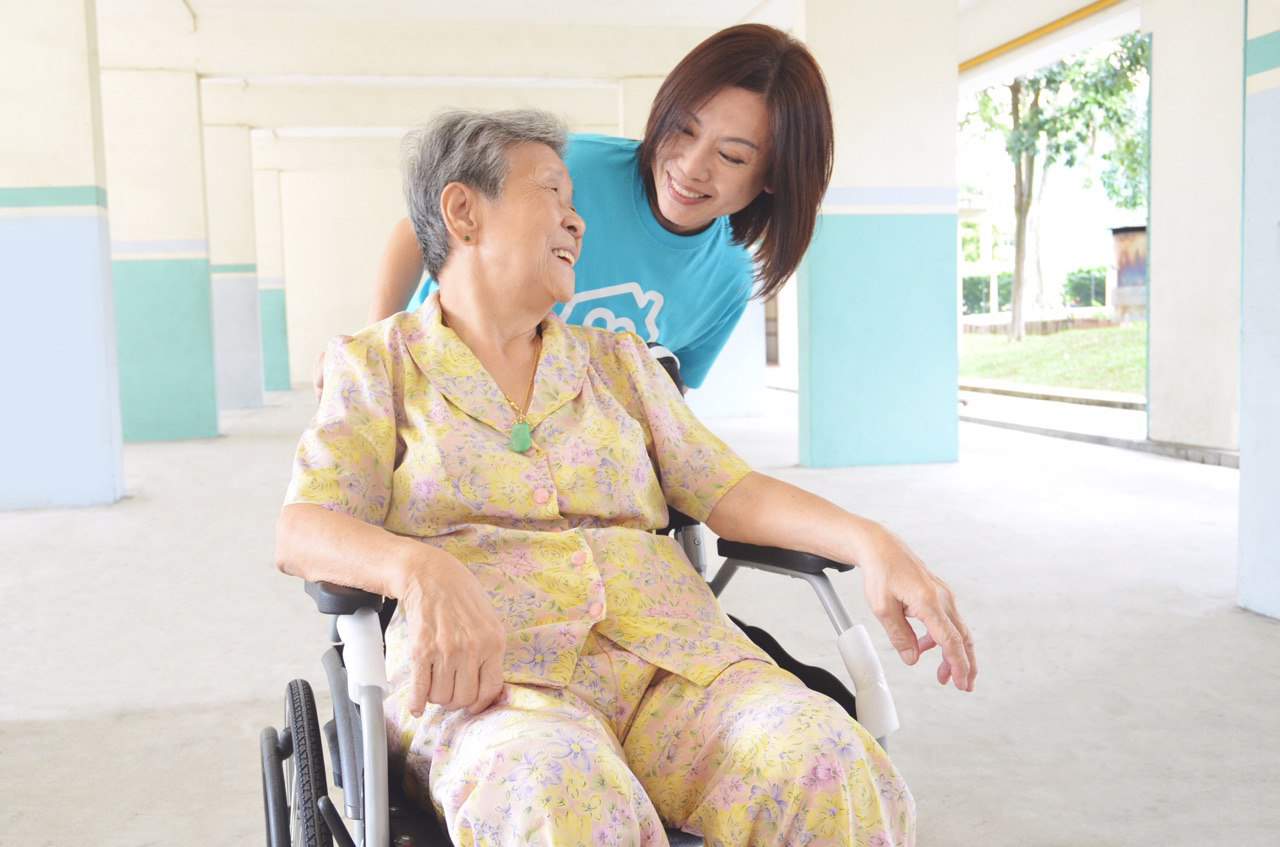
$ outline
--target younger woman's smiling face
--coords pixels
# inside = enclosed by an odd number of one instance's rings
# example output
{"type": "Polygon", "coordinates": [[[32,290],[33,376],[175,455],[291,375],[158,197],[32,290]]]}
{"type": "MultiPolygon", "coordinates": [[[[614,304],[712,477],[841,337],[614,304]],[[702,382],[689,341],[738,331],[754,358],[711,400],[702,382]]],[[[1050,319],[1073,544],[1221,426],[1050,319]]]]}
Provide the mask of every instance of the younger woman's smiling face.
{"type": "Polygon", "coordinates": [[[737,212],[749,205],[761,192],[772,190],[765,183],[769,136],[769,116],[764,96],[738,87],[728,87],[719,91],[680,124],[680,128],[659,147],[653,166],[656,208],[660,220],[668,230],[683,233],[698,232],[719,217],[737,212]]]}

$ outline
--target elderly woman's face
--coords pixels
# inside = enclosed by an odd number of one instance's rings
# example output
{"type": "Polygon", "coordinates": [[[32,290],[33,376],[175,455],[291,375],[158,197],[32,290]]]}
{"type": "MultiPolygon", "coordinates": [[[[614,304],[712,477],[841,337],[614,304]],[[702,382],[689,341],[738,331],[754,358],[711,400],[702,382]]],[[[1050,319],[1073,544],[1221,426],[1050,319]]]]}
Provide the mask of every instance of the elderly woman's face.
{"type": "Polygon", "coordinates": [[[572,299],[575,289],[574,265],[580,255],[585,223],[572,206],[572,182],[564,163],[552,149],[542,144],[528,143],[516,146],[508,152],[509,168],[500,198],[485,202],[484,228],[482,243],[487,264],[497,273],[519,285],[524,290],[513,293],[517,296],[549,296],[556,303],[572,299]]]}

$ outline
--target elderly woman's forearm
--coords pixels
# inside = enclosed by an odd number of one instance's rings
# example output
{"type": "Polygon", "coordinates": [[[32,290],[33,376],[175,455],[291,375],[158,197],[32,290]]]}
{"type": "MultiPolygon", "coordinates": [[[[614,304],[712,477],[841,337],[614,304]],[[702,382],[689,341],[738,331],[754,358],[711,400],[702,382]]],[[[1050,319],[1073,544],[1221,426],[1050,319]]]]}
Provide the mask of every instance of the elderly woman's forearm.
{"type": "Polygon", "coordinates": [[[851,513],[820,497],[797,487],[757,472],[752,472],[722,497],[708,518],[707,525],[720,537],[740,542],[800,551],[851,564],[865,560],[872,549],[882,543],[887,531],[876,522],[851,513]]]}
{"type": "Polygon", "coordinates": [[[388,596],[399,597],[407,575],[412,569],[429,565],[435,549],[415,541],[401,537],[352,517],[310,504],[290,504],[283,507],[277,527],[276,565],[282,572],[311,581],[327,581],[388,596]]]}

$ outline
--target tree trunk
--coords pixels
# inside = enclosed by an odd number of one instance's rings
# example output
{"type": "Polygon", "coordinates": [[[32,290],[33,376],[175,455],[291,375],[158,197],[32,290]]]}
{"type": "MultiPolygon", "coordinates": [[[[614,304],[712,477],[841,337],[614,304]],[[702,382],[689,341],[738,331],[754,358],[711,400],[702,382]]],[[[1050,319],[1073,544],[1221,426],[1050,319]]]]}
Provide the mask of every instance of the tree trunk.
{"type": "MultiPolygon", "coordinates": [[[[1011,315],[1009,336],[1012,341],[1021,341],[1025,333],[1025,321],[1024,317],[1027,221],[1034,192],[1036,158],[1034,144],[1025,151],[1017,151],[1013,157],[1015,166],[1014,200],[1015,208],[1015,258],[1011,289],[1011,315]]],[[[1023,80],[1017,79],[1010,86],[1012,124],[1016,135],[1022,124],[1021,99],[1023,80]]],[[[1032,118],[1038,108],[1039,92],[1037,87],[1033,93],[1027,117],[1032,118]]]]}
{"type": "Polygon", "coordinates": [[[1011,293],[1011,317],[1009,329],[1009,336],[1012,341],[1022,341],[1025,329],[1023,307],[1024,298],[1023,293],[1026,256],[1026,240],[1027,218],[1022,205],[1018,204],[1015,210],[1016,215],[1015,230],[1015,254],[1011,293]]]}
{"type": "Polygon", "coordinates": [[[1043,195],[1047,179],[1047,166],[1041,165],[1034,202],[1031,204],[1034,210],[1029,216],[1029,226],[1032,231],[1033,248],[1030,252],[1034,256],[1036,300],[1037,310],[1042,314],[1048,303],[1049,294],[1045,289],[1045,283],[1043,269],[1041,242],[1043,211],[1043,195]]]}

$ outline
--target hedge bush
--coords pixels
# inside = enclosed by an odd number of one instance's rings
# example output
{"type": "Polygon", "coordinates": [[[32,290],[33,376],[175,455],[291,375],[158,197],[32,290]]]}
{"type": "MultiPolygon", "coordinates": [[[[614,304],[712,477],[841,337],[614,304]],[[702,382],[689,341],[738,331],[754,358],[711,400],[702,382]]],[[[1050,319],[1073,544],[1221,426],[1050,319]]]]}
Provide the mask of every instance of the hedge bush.
{"type": "Polygon", "coordinates": [[[1106,267],[1093,267],[1091,268],[1080,268],[1069,273],[1063,291],[1064,302],[1071,306],[1105,306],[1106,267]]]}
{"type": "MultiPolygon", "coordinates": [[[[962,279],[963,314],[989,314],[989,278],[985,276],[967,276],[962,279]]],[[[998,275],[997,283],[999,308],[1002,312],[1009,310],[1011,303],[1012,272],[1005,272],[998,275]]]]}

